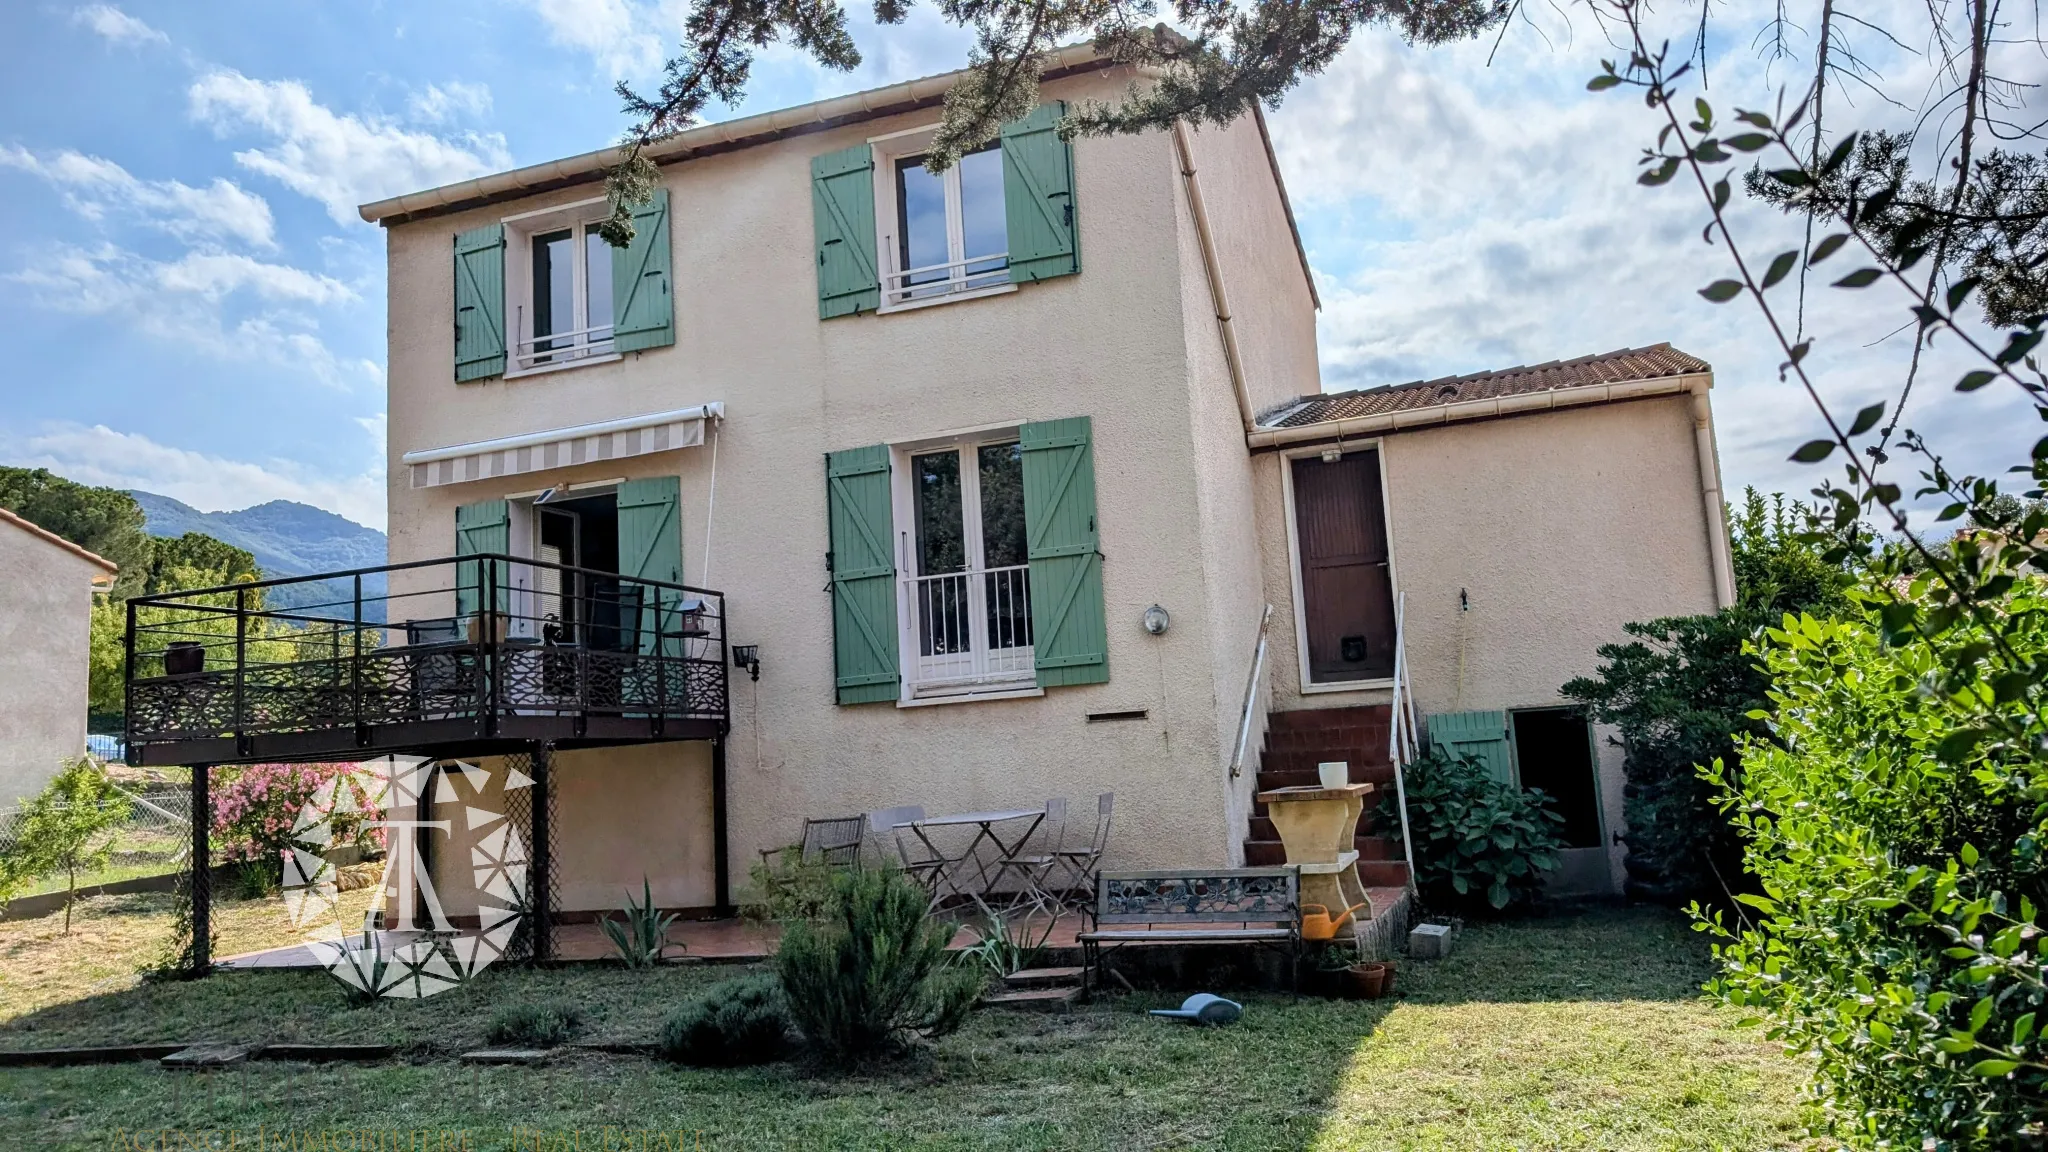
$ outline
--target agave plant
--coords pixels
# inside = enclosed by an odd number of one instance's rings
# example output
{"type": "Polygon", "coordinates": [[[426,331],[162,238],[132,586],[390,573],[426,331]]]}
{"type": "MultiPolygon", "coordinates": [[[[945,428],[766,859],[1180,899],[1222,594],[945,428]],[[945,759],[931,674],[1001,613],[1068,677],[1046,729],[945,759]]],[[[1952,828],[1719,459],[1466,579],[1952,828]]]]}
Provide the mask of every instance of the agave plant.
{"type": "Polygon", "coordinates": [[[977,895],[976,902],[982,910],[986,925],[970,924],[969,929],[978,937],[977,942],[958,953],[960,963],[985,965],[998,979],[1035,966],[1051,934],[1055,921],[1048,919],[1039,933],[1033,934],[1029,914],[1014,919],[991,909],[977,895]]]}
{"type": "Polygon", "coordinates": [[[669,926],[679,918],[676,914],[659,912],[652,903],[650,884],[643,875],[643,894],[640,902],[634,902],[629,893],[620,918],[607,917],[600,922],[601,928],[624,963],[630,968],[652,967],[662,961],[669,946],[666,936],[669,926]]]}

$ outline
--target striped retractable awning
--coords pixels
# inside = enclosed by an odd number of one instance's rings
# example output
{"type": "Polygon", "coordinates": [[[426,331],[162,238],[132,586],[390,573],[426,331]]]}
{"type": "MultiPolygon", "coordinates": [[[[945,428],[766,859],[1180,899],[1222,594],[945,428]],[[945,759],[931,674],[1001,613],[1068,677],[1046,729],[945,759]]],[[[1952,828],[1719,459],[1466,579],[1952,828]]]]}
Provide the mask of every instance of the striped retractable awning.
{"type": "Polygon", "coordinates": [[[424,488],[541,471],[696,446],[705,442],[705,421],[723,418],[721,402],[689,408],[406,453],[400,458],[410,469],[412,488],[424,488]]]}

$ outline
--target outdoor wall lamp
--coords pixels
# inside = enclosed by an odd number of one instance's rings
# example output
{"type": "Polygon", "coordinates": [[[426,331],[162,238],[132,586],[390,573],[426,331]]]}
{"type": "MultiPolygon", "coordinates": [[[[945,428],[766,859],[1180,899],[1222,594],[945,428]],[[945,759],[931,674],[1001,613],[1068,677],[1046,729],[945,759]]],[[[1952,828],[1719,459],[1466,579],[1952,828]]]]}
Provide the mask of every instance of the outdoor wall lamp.
{"type": "Polygon", "coordinates": [[[758,653],[758,645],[735,645],[732,650],[733,667],[748,670],[752,681],[758,682],[760,665],[758,653]]]}
{"type": "Polygon", "coordinates": [[[1170,616],[1166,609],[1156,603],[1144,611],[1141,624],[1148,633],[1155,636],[1164,634],[1170,626],[1170,616]]]}

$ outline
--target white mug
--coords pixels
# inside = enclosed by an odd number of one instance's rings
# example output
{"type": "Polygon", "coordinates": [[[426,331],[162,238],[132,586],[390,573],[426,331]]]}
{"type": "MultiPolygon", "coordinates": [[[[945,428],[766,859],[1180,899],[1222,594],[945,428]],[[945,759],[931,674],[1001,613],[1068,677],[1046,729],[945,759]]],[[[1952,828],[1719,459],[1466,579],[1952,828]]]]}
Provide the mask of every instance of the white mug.
{"type": "Polygon", "coordinates": [[[1324,788],[1339,788],[1348,786],[1349,762],[1324,762],[1318,764],[1318,771],[1321,784],[1324,788]]]}

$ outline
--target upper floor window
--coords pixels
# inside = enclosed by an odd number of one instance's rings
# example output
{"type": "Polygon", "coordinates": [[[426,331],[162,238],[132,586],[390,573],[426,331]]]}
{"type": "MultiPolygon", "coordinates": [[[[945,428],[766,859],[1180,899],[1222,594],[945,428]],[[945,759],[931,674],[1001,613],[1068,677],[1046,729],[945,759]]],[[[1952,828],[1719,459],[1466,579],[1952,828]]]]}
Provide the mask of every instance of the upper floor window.
{"type": "Polygon", "coordinates": [[[935,298],[955,293],[1008,284],[1008,244],[1002,152],[995,144],[967,155],[941,175],[928,172],[920,155],[894,160],[896,215],[895,267],[885,274],[884,305],[935,298]]]}
{"type": "Polygon", "coordinates": [[[597,232],[597,219],[579,219],[579,213],[601,213],[602,203],[545,214],[530,221],[509,220],[514,250],[522,257],[512,262],[515,272],[508,287],[511,306],[511,373],[515,373],[614,353],[613,250],[597,232]]]}

